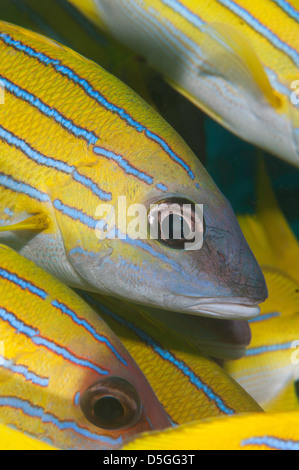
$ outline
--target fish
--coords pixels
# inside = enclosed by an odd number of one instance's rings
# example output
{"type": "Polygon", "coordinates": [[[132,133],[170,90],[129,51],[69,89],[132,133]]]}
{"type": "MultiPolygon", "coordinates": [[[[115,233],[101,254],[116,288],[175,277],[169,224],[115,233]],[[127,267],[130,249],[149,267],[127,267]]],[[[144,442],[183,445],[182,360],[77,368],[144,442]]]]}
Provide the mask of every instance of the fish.
{"type": "Polygon", "coordinates": [[[297,0],[255,0],[212,0],[208,2],[195,0],[94,0],[100,21],[111,35],[146,58],[148,65],[159,71],[174,87],[216,121],[236,135],[299,168],[299,84],[298,80],[299,62],[299,13],[297,0]]]}
{"type": "MultiPolygon", "coordinates": [[[[223,369],[199,349],[200,345],[194,346],[189,340],[184,330],[184,320],[180,332],[173,330],[170,322],[162,320],[151,311],[143,307],[107,297],[81,291],[77,292],[99,315],[110,327],[119,338],[145,375],[156,395],[170,419],[176,425],[186,424],[190,422],[223,416],[231,416],[243,413],[263,412],[261,408],[223,369]]],[[[204,343],[204,334],[200,322],[197,326],[197,333],[204,343]]],[[[214,322],[222,324],[221,319],[214,322]]]]}
{"type": "Polygon", "coordinates": [[[127,437],[147,430],[164,429],[172,424],[145,377],[120,341],[100,317],[69,288],[8,247],[0,245],[0,423],[23,434],[60,449],[119,449],[127,437]]]}
{"type": "Polygon", "coordinates": [[[236,362],[226,361],[225,369],[265,410],[278,412],[299,410],[299,362],[298,358],[299,336],[299,275],[298,271],[299,255],[299,244],[276,200],[265,164],[260,162],[259,167],[258,190],[258,207],[256,216],[243,216],[239,217],[242,229],[263,269],[269,290],[269,298],[262,307],[260,316],[250,323],[252,334],[252,341],[244,357],[236,362]]]}
{"type": "MultiPolygon", "coordinates": [[[[158,104],[156,99],[154,104],[149,90],[154,82],[156,87],[157,78],[152,76],[135,54],[103,32],[103,30],[95,27],[79,13],[73,5],[64,0],[45,0],[41,2],[37,0],[24,0],[20,3],[9,0],[1,0],[1,19],[5,21],[14,21],[20,26],[29,28],[36,32],[45,34],[93,60],[122,80],[154,107],[158,104]]],[[[152,309],[149,315],[156,316],[172,329],[176,329],[180,335],[188,336],[188,341],[193,342],[195,348],[205,354],[226,360],[239,358],[243,357],[251,339],[250,327],[246,321],[222,321],[189,316],[187,320],[185,315],[163,310],[152,309]]],[[[202,155],[203,143],[198,134],[198,111],[192,104],[159,81],[159,109],[168,120],[172,117],[171,124],[178,128],[181,135],[184,130],[188,131],[187,141],[194,147],[193,141],[197,141],[198,152],[202,155]],[[170,108],[163,101],[166,91],[171,93],[172,99],[171,111],[164,112],[170,108]],[[196,135],[195,139],[190,139],[190,135],[196,135]],[[186,120],[187,114],[190,118],[186,120]]],[[[86,6],[85,1],[82,6],[86,6]]]]}
{"type": "MultiPolygon", "coordinates": [[[[124,445],[123,450],[131,451],[140,450],[194,450],[240,450],[244,451],[253,450],[263,451],[268,450],[292,451],[299,450],[299,437],[298,428],[299,412],[290,412],[288,413],[250,414],[205,421],[177,427],[173,429],[162,432],[147,433],[124,445]]],[[[180,456],[182,462],[190,463],[191,454],[187,456],[180,456]]]]}
{"type": "Polygon", "coordinates": [[[19,27],[0,22],[0,56],[2,60],[1,80],[5,90],[5,104],[0,106],[0,241],[71,287],[104,294],[163,309],[223,319],[247,319],[257,316],[260,310],[259,305],[268,295],[264,276],[243,235],[231,206],[188,146],[158,114],[124,84],[99,66],[54,41],[19,27]],[[180,225],[186,223],[198,239],[198,249],[186,249],[184,234],[176,240],[166,236],[159,220],[159,210],[163,212],[167,224],[168,207],[175,202],[180,225]],[[126,221],[126,208],[136,209],[135,203],[144,210],[141,239],[136,239],[136,220],[126,221]],[[149,237],[150,226],[158,223],[157,237],[149,237]],[[111,224],[103,212],[114,213],[118,221],[111,224]],[[189,216],[184,219],[179,214],[187,204],[189,216]],[[204,206],[204,214],[198,215],[195,210],[204,206]]]}

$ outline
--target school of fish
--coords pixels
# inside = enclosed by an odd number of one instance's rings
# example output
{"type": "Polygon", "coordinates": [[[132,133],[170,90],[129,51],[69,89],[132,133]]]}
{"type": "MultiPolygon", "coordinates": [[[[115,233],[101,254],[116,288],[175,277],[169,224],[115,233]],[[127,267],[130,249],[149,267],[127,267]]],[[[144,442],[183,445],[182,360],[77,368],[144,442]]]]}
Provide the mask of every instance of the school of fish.
{"type": "Polygon", "coordinates": [[[233,133],[299,167],[299,108],[292,101],[292,87],[299,65],[297,39],[299,12],[295,1],[266,0],[262,2],[147,0],[70,0],[18,1],[0,0],[0,81],[4,91],[0,112],[0,429],[0,449],[52,450],[63,449],[186,450],[190,449],[259,450],[298,450],[299,369],[297,328],[299,307],[298,243],[276,201],[265,166],[259,162],[256,216],[235,216],[231,206],[187,144],[157,112],[147,85],[152,73],[146,67],[153,66],[178,91],[233,133]],[[143,240],[136,240],[126,210],[134,204],[143,205],[151,221],[151,205],[166,203],[204,205],[204,219],[195,223],[194,231],[204,239],[200,250],[189,251],[173,243],[149,239],[146,226],[143,240]],[[108,230],[101,206],[114,209],[116,218],[108,230]],[[270,21],[261,25],[261,10],[270,21]],[[146,65],[135,52],[146,58],[146,65]]]}

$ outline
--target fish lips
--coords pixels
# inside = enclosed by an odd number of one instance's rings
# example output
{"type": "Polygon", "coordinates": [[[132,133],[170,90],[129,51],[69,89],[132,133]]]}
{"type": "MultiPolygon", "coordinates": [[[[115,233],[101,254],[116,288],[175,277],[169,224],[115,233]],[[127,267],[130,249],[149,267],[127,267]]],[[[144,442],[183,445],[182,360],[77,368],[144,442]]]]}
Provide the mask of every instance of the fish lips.
{"type": "Polygon", "coordinates": [[[200,298],[185,296],[178,297],[174,295],[165,295],[163,299],[164,307],[168,310],[173,310],[176,304],[176,311],[188,314],[208,317],[217,319],[236,320],[248,320],[256,318],[260,313],[260,309],[259,304],[264,302],[267,299],[263,298],[255,303],[251,301],[244,299],[212,298],[200,298]]]}

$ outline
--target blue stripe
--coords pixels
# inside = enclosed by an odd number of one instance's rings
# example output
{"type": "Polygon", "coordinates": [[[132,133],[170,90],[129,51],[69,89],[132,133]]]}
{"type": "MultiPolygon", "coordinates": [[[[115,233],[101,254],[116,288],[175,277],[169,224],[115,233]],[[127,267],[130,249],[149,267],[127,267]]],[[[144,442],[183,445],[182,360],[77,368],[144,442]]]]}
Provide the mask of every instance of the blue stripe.
{"type": "Polygon", "coordinates": [[[144,132],[147,137],[157,143],[170,157],[174,161],[184,169],[193,181],[195,178],[194,174],[189,166],[177,155],[173,151],[163,139],[148,129],[133,118],[123,109],[109,102],[103,95],[93,88],[89,82],[76,74],[73,70],[68,67],[63,65],[60,61],[52,58],[44,54],[39,52],[28,46],[23,44],[19,41],[15,40],[7,34],[1,32],[0,37],[4,42],[20,51],[25,53],[31,57],[36,59],[47,66],[52,65],[56,71],[65,76],[73,82],[80,86],[88,95],[109,111],[118,115],[122,119],[126,121],[130,126],[135,128],[137,132],[141,133],[144,132]]]}
{"type": "Polygon", "coordinates": [[[103,191],[94,181],[87,177],[83,175],[82,175],[76,171],[75,170],[72,174],[74,180],[80,183],[91,190],[93,193],[101,199],[105,201],[111,201],[112,199],[112,194],[109,192],[103,191]]]}
{"type": "Polygon", "coordinates": [[[49,106],[42,101],[36,96],[21,88],[3,76],[0,75],[0,79],[3,83],[6,89],[16,97],[21,99],[37,109],[43,114],[50,118],[52,118],[59,124],[67,130],[77,137],[82,137],[86,140],[88,144],[94,144],[98,141],[98,137],[93,133],[85,129],[75,125],[70,119],[68,119],[56,110],[56,109],[49,106]]]}
{"type": "Polygon", "coordinates": [[[281,316],[281,314],[277,312],[273,312],[275,313],[264,314],[266,315],[261,315],[255,319],[249,320],[249,324],[250,322],[251,324],[260,322],[269,320],[270,319],[276,318],[281,316]]]}
{"type": "Polygon", "coordinates": [[[0,367],[2,367],[5,369],[9,370],[14,373],[21,375],[28,381],[31,382],[36,385],[43,387],[48,387],[49,383],[49,379],[37,375],[31,371],[25,366],[19,365],[14,364],[11,360],[8,360],[2,356],[0,356],[0,367]]]}
{"type": "Polygon", "coordinates": [[[190,10],[184,5],[180,2],[176,0],[161,0],[162,3],[169,7],[188,21],[196,27],[201,28],[205,23],[201,18],[190,10]]]}
{"type": "Polygon", "coordinates": [[[276,4],[282,9],[292,18],[299,22],[299,11],[294,8],[290,3],[285,0],[270,0],[276,4]]]}
{"type": "Polygon", "coordinates": [[[243,441],[241,445],[244,446],[266,446],[270,448],[285,451],[294,451],[299,450],[299,442],[289,440],[285,440],[273,437],[263,436],[265,437],[254,437],[243,441]]]}
{"type": "Polygon", "coordinates": [[[78,221],[92,229],[96,229],[98,223],[100,223],[100,220],[96,220],[89,216],[84,213],[84,212],[66,205],[64,204],[59,200],[54,200],[53,204],[56,209],[57,210],[62,213],[74,220],[78,221]]]}
{"type": "Polygon", "coordinates": [[[39,335],[39,331],[35,330],[31,327],[27,325],[20,320],[13,314],[2,308],[0,308],[0,318],[4,321],[9,323],[17,332],[25,335],[31,339],[32,338],[37,335],[39,335]]]}
{"type": "Polygon", "coordinates": [[[49,412],[45,412],[43,408],[36,406],[32,405],[29,401],[23,400],[19,398],[13,397],[0,397],[0,406],[7,407],[23,411],[26,415],[35,418],[39,418],[44,423],[49,423],[54,425],[61,431],[72,431],[88,439],[106,443],[107,444],[116,446],[117,445],[121,445],[122,441],[122,436],[115,439],[110,437],[101,435],[95,434],[91,432],[87,429],[81,428],[78,424],[73,421],[62,421],[49,412]]]}
{"type": "Polygon", "coordinates": [[[35,286],[35,285],[24,279],[19,277],[15,274],[5,270],[6,269],[0,268],[0,277],[11,282],[20,287],[24,290],[27,290],[43,299],[45,301],[48,296],[48,294],[44,291],[35,286]]]}
{"type": "Polygon", "coordinates": [[[98,367],[94,364],[87,360],[81,359],[72,354],[71,352],[66,349],[43,337],[39,336],[40,332],[34,329],[20,320],[13,314],[2,308],[0,308],[0,318],[4,321],[9,323],[18,333],[23,334],[29,338],[34,343],[39,346],[43,346],[45,347],[55,354],[61,356],[65,359],[75,364],[95,371],[101,375],[108,375],[109,372],[98,367]]]}
{"type": "Polygon", "coordinates": [[[169,189],[167,186],[161,183],[160,183],[156,185],[157,189],[163,191],[163,192],[167,192],[169,189]]]}
{"type": "Polygon", "coordinates": [[[274,352],[283,351],[287,350],[292,349],[293,343],[292,342],[278,345],[274,345],[264,346],[257,348],[252,348],[247,350],[246,355],[248,357],[254,356],[270,352],[274,352]]]}
{"type": "Polygon", "coordinates": [[[7,130],[0,126],[0,138],[8,144],[13,146],[24,153],[26,156],[40,165],[49,167],[61,172],[72,175],[75,180],[89,189],[91,189],[93,193],[101,199],[107,201],[111,201],[112,197],[111,193],[108,193],[100,189],[91,179],[86,177],[82,175],[76,171],[76,167],[68,165],[67,163],[59,160],[48,157],[40,153],[31,147],[26,141],[21,139],[7,130]]]}
{"type": "Polygon", "coordinates": [[[39,346],[43,346],[45,347],[55,354],[62,357],[68,361],[76,365],[93,370],[100,375],[109,375],[108,371],[97,366],[91,362],[87,360],[83,359],[77,357],[65,348],[64,348],[49,340],[40,336],[36,336],[31,338],[34,343],[39,346]]]}
{"type": "Polygon", "coordinates": [[[0,38],[7,44],[22,52],[23,52],[32,57],[35,58],[40,61],[46,65],[59,65],[61,61],[57,60],[54,60],[42,53],[38,52],[30,47],[21,43],[20,41],[16,40],[15,41],[12,37],[5,33],[1,33],[0,38]]]}
{"type": "Polygon", "coordinates": [[[220,411],[227,415],[234,415],[235,411],[229,408],[220,397],[216,395],[212,389],[207,384],[203,383],[199,377],[195,375],[193,371],[182,361],[178,359],[170,352],[161,347],[145,332],[137,327],[132,323],[123,319],[84,292],[80,292],[81,296],[91,303],[102,310],[105,314],[112,318],[120,324],[132,330],[138,337],[155,351],[160,357],[173,365],[185,375],[189,379],[190,383],[205,394],[209,400],[215,404],[220,411]]]}
{"type": "Polygon", "coordinates": [[[153,178],[145,173],[144,173],[140,171],[134,167],[126,160],[120,155],[118,155],[101,147],[96,146],[95,148],[94,146],[94,151],[96,154],[104,157],[114,161],[126,172],[126,174],[132,175],[150,185],[153,184],[153,178]]]}
{"type": "Polygon", "coordinates": [[[39,191],[35,188],[22,182],[16,180],[2,173],[0,173],[0,186],[2,186],[15,192],[24,194],[28,196],[41,202],[50,202],[50,199],[48,195],[39,191]]]}
{"type": "Polygon", "coordinates": [[[44,165],[62,172],[70,174],[74,171],[75,167],[71,167],[65,162],[48,157],[40,153],[34,149],[25,141],[19,138],[7,130],[0,126],[0,138],[10,145],[11,145],[22,151],[26,156],[33,160],[40,165],[44,165]]]}
{"type": "Polygon", "coordinates": [[[80,318],[71,310],[63,304],[56,300],[52,302],[53,306],[58,309],[64,314],[70,317],[77,325],[81,326],[92,335],[94,339],[101,343],[104,343],[121,362],[126,366],[128,366],[127,362],[118,352],[114,347],[110,341],[103,335],[99,335],[95,329],[85,320],[80,318]]]}
{"type": "Polygon", "coordinates": [[[79,406],[80,402],[80,392],[77,392],[74,397],[74,402],[75,406],[79,406]]]}
{"type": "Polygon", "coordinates": [[[245,9],[237,4],[232,0],[218,0],[218,2],[238,16],[265,38],[277,48],[291,58],[295,65],[299,68],[299,53],[293,48],[284,42],[267,27],[261,23],[245,9]]]}

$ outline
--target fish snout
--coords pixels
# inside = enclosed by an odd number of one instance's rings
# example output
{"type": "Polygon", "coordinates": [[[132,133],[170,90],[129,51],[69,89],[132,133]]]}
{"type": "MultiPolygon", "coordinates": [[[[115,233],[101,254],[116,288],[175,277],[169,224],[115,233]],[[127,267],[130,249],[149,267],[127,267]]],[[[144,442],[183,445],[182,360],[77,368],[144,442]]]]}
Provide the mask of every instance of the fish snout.
{"type": "Polygon", "coordinates": [[[267,300],[269,294],[265,278],[261,268],[252,251],[247,243],[241,247],[238,257],[238,264],[232,267],[232,282],[236,284],[235,291],[238,296],[246,299],[253,304],[260,304],[267,300]]]}

